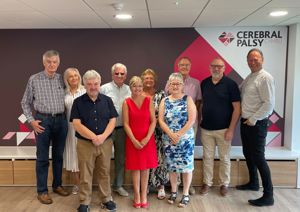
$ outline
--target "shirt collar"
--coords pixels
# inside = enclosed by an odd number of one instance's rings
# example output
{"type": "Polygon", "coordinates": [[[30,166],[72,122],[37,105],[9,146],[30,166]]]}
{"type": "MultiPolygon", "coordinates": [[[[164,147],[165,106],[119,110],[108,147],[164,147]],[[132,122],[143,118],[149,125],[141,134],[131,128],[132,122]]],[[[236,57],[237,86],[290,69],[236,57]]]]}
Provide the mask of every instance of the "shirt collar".
{"type": "MultiPolygon", "coordinates": [[[[82,97],[84,101],[92,101],[92,100],[88,95],[86,92],[82,97]]],[[[101,94],[99,93],[95,102],[102,100],[101,99],[101,94]]]]}
{"type": "Polygon", "coordinates": [[[123,82],[122,86],[119,87],[113,80],[112,82],[113,86],[117,88],[122,89],[123,88],[125,84],[123,82]]]}

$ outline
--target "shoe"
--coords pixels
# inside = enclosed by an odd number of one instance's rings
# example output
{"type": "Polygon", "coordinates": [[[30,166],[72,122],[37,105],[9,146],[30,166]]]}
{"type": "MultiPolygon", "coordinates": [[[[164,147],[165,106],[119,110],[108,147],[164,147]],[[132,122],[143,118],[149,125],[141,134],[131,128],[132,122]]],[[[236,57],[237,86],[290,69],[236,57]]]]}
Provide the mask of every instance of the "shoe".
{"type": "Polygon", "coordinates": [[[194,195],[196,192],[194,187],[192,186],[190,186],[189,190],[189,194],[192,195],[194,195]]]}
{"type": "Polygon", "coordinates": [[[178,207],[183,208],[187,206],[190,201],[189,195],[183,195],[183,196],[179,204],[178,203],[178,207]]]}
{"type": "Polygon", "coordinates": [[[72,189],[72,194],[76,195],[76,193],[77,195],[79,191],[79,187],[76,185],[74,185],[72,189]]]}
{"type": "Polygon", "coordinates": [[[208,194],[209,190],[210,190],[210,186],[206,185],[208,184],[203,184],[200,191],[200,195],[204,195],[208,194]]]}
{"type": "Polygon", "coordinates": [[[62,186],[58,186],[57,188],[53,189],[53,192],[58,194],[62,196],[68,196],[69,194],[70,193],[66,191],[62,186]]]}
{"type": "Polygon", "coordinates": [[[101,203],[101,207],[102,209],[106,209],[108,211],[116,211],[116,203],[111,200],[105,203],[101,203]]]}
{"type": "Polygon", "coordinates": [[[177,192],[171,192],[171,194],[169,198],[168,199],[168,203],[170,204],[174,204],[176,200],[177,196],[177,192]]]}
{"type": "Polygon", "coordinates": [[[249,204],[251,205],[260,207],[265,206],[270,206],[274,205],[274,200],[273,196],[269,197],[267,197],[261,196],[263,197],[253,200],[248,200],[249,204]]]}
{"type": "Polygon", "coordinates": [[[80,205],[77,209],[78,212],[89,212],[90,210],[88,205],[86,205],[80,204],[80,205]]]}
{"type": "Polygon", "coordinates": [[[259,185],[252,184],[250,183],[246,183],[248,184],[238,185],[237,184],[236,189],[239,190],[245,190],[258,191],[259,189],[259,185]]]}
{"type": "Polygon", "coordinates": [[[160,188],[158,191],[157,197],[160,201],[161,200],[165,199],[165,195],[166,196],[164,188],[160,188]]]}
{"type": "Polygon", "coordinates": [[[116,189],[114,189],[112,190],[120,195],[120,196],[127,197],[129,196],[128,192],[122,187],[120,187],[116,189]]]}
{"type": "Polygon", "coordinates": [[[52,204],[53,202],[52,198],[50,197],[48,193],[41,193],[43,194],[38,194],[37,199],[43,204],[52,204]]]}
{"type": "Polygon", "coordinates": [[[150,205],[149,204],[148,202],[144,203],[141,203],[141,208],[143,208],[148,209],[150,205]]]}
{"type": "Polygon", "coordinates": [[[227,196],[228,192],[228,186],[222,185],[220,188],[220,195],[224,197],[227,196]]]}
{"type": "Polygon", "coordinates": [[[133,202],[133,207],[139,209],[137,208],[141,208],[141,203],[139,203],[133,202]]]}

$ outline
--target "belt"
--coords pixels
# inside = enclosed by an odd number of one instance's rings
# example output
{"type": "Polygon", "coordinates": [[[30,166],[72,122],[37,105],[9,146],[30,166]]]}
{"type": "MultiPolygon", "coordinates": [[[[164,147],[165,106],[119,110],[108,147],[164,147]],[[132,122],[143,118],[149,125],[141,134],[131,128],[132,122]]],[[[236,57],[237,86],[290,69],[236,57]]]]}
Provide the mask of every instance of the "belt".
{"type": "Polygon", "coordinates": [[[124,127],[122,126],[116,126],[115,129],[122,129],[124,127]]]}
{"type": "Polygon", "coordinates": [[[37,114],[45,117],[52,117],[52,118],[64,116],[65,114],[64,113],[50,114],[37,112],[37,114]]]}

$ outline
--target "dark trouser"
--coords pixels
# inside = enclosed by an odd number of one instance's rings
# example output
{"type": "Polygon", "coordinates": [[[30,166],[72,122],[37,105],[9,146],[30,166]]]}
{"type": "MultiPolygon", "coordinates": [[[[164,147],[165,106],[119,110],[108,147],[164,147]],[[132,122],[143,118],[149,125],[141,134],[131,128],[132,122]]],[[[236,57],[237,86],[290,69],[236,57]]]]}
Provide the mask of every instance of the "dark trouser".
{"type": "Polygon", "coordinates": [[[67,131],[67,121],[64,114],[56,117],[46,116],[37,114],[35,119],[41,121],[40,125],[46,128],[44,132],[36,136],[36,146],[37,150],[36,155],[37,156],[36,163],[37,192],[40,194],[48,192],[47,183],[48,176],[49,158],[49,153],[50,141],[52,141],[52,165],[53,177],[52,188],[56,188],[62,184],[62,177],[63,155],[64,150],[67,131]]]}
{"type": "Polygon", "coordinates": [[[262,184],[264,189],[264,196],[273,196],[273,187],[272,183],[270,170],[265,158],[265,148],[267,132],[268,124],[268,118],[257,122],[255,126],[249,126],[242,123],[246,120],[242,118],[240,127],[243,149],[243,153],[245,157],[249,173],[250,183],[254,185],[259,185],[257,170],[258,169],[262,180],[262,184]]]}
{"type": "Polygon", "coordinates": [[[112,138],[114,147],[114,162],[115,168],[114,166],[115,172],[115,177],[113,183],[113,189],[117,189],[123,185],[125,169],[125,145],[126,135],[125,131],[123,127],[116,127],[113,132],[112,134],[112,138]]]}

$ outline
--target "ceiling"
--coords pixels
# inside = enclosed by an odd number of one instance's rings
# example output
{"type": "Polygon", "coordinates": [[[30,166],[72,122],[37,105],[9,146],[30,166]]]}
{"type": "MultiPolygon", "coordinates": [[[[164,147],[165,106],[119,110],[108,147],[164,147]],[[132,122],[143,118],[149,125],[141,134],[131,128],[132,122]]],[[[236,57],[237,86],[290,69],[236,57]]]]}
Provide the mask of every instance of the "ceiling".
{"type": "Polygon", "coordinates": [[[51,28],[166,28],[189,27],[254,26],[267,26],[290,25],[296,23],[300,23],[300,0],[0,0],[0,29],[18,29],[51,28]],[[118,21],[113,16],[119,12],[125,12],[133,14],[133,19],[129,21],[118,21]],[[288,10],[288,16],[273,18],[268,15],[272,10],[288,10]],[[124,6],[118,11],[111,5],[120,3],[124,6]]]}

